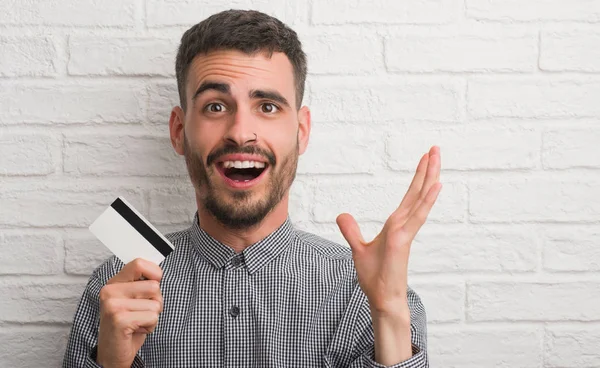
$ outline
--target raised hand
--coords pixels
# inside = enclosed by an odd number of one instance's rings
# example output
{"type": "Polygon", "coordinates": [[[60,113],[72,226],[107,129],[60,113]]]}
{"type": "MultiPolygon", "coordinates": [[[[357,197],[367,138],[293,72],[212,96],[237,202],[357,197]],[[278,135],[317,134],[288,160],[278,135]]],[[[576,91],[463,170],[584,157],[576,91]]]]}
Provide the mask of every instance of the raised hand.
{"type": "Polygon", "coordinates": [[[439,180],[441,161],[440,150],[438,146],[433,146],[430,151],[422,156],[411,184],[401,203],[387,220],[381,232],[372,241],[367,242],[363,239],[358,224],[350,214],[345,213],[338,216],[336,221],[343,235],[351,248],[360,286],[367,297],[372,313],[388,314],[408,311],[407,302],[407,278],[409,254],[412,242],[420,228],[424,224],[429,213],[437,198],[442,186],[439,180]]]}

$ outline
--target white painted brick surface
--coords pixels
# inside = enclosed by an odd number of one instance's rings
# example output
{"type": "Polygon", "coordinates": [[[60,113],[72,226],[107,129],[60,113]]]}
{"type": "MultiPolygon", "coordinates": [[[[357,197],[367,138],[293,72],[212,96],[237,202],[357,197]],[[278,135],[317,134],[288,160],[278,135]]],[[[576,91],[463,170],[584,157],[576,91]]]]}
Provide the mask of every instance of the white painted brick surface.
{"type": "Polygon", "coordinates": [[[514,79],[514,77],[506,80],[498,79],[474,79],[468,84],[467,103],[467,109],[471,116],[478,118],[508,117],[513,118],[561,118],[584,117],[600,117],[600,104],[595,103],[597,97],[600,93],[600,81],[588,78],[580,80],[556,80],[552,78],[545,79],[537,78],[533,79],[529,78],[514,79]]]}
{"type": "Polygon", "coordinates": [[[27,234],[11,232],[5,233],[0,232],[0,252],[3,256],[0,259],[0,275],[45,275],[58,274],[63,271],[63,243],[61,238],[55,234],[50,233],[44,234],[27,234]]]}
{"type": "Polygon", "coordinates": [[[439,36],[435,37],[409,35],[390,38],[386,43],[386,64],[389,71],[428,72],[435,72],[439,71],[454,72],[520,72],[533,71],[537,62],[537,37],[532,35],[517,37],[480,36],[474,33],[455,36],[439,36]]]}
{"type": "Polygon", "coordinates": [[[407,160],[407,157],[419,158],[434,145],[440,145],[444,169],[467,171],[481,169],[487,170],[492,169],[504,170],[517,169],[530,169],[536,167],[539,160],[540,134],[533,130],[521,129],[475,128],[465,127],[446,129],[421,129],[417,125],[413,128],[404,130],[398,129],[387,138],[386,149],[388,164],[392,170],[397,170],[415,172],[418,160],[407,160]]]}
{"type": "Polygon", "coordinates": [[[169,137],[109,135],[70,136],[65,139],[64,158],[65,172],[72,174],[109,175],[126,176],[130,175],[147,176],[180,176],[186,174],[185,165],[182,159],[173,149],[169,137]]]}
{"type": "Polygon", "coordinates": [[[413,273],[440,273],[444,272],[453,273],[497,272],[519,272],[535,271],[539,262],[537,248],[539,243],[533,234],[525,228],[495,227],[461,227],[454,229],[450,229],[430,226],[429,228],[423,228],[413,243],[411,250],[411,263],[410,268],[413,273]]]}
{"type": "Polygon", "coordinates": [[[139,123],[145,118],[143,109],[145,98],[140,84],[127,82],[113,81],[109,83],[95,82],[72,83],[39,81],[34,83],[30,82],[22,83],[11,83],[0,81],[0,124],[42,123],[46,124],[85,123],[98,123],[102,122],[119,123],[139,123]]]}
{"type": "Polygon", "coordinates": [[[175,70],[173,62],[175,58],[177,45],[179,40],[165,40],[150,38],[93,38],[76,37],[69,39],[70,55],[68,70],[71,75],[138,75],[175,76],[175,70]]]}
{"type": "Polygon", "coordinates": [[[599,152],[600,136],[600,129],[593,130],[589,129],[571,130],[562,129],[545,132],[543,136],[543,152],[542,156],[544,167],[555,169],[582,168],[600,168],[600,156],[599,152]]]}
{"type": "Polygon", "coordinates": [[[432,354],[431,363],[433,367],[456,368],[472,368],[487,367],[510,368],[522,368],[539,367],[542,361],[542,354],[540,343],[542,333],[536,330],[487,328],[472,328],[457,327],[447,330],[441,330],[431,329],[428,346],[432,354]]]}
{"type": "Polygon", "coordinates": [[[27,134],[21,135],[0,133],[0,175],[45,175],[53,173],[55,169],[55,161],[59,159],[56,155],[56,150],[59,141],[51,136],[38,134],[27,134]]]}
{"type": "Polygon", "coordinates": [[[18,26],[29,25],[70,26],[114,26],[123,27],[132,26],[134,22],[136,0],[125,0],[116,2],[92,0],[5,0],[2,8],[9,11],[0,12],[0,24],[5,24],[18,26]]]}
{"type": "Polygon", "coordinates": [[[333,78],[323,77],[312,79],[311,101],[314,118],[316,122],[370,122],[393,121],[413,121],[426,120],[448,122],[454,122],[458,119],[459,109],[459,96],[464,94],[464,88],[460,83],[449,81],[416,81],[412,79],[390,78],[378,80],[371,78],[333,78]]]}
{"type": "Polygon", "coordinates": [[[597,325],[593,327],[550,327],[546,329],[544,340],[544,354],[547,367],[552,368],[564,368],[596,367],[600,361],[600,352],[597,350],[600,345],[600,330],[597,325]]]}
{"type": "Polygon", "coordinates": [[[329,1],[317,1],[313,4],[312,21],[316,24],[344,24],[349,23],[353,24],[370,23],[397,24],[432,24],[447,23],[457,18],[460,7],[460,2],[456,0],[426,1],[420,2],[411,2],[380,0],[354,0],[349,3],[344,0],[331,0],[329,1]]]}
{"type": "Polygon", "coordinates": [[[505,0],[501,1],[491,0],[466,0],[467,16],[475,19],[508,22],[549,21],[575,21],[600,22],[600,3],[596,0],[575,0],[569,1],[568,7],[562,0],[532,0],[524,2],[519,0],[505,0]]]}
{"type": "Polygon", "coordinates": [[[305,103],[312,109],[312,130],[308,150],[300,159],[297,176],[289,197],[290,217],[297,226],[347,246],[334,221],[341,212],[350,212],[358,219],[365,239],[372,240],[405,194],[420,156],[434,144],[441,146],[443,190],[428,220],[412,245],[408,282],[422,298],[429,320],[429,352],[432,367],[476,367],[599,368],[600,291],[600,102],[600,0],[435,0],[413,1],[377,0],[122,0],[5,0],[0,9],[0,201],[0,367],[60,366],[74,311],[89,274],[111,254],[86,228],[120,194],[164,233],[188,227],[197,207],[183,158],[174,153],[169,141],[168,122],[172,107],[180,103],[174,76],[174,56],[182,34],[189,26],[218,11],[233,8],[258,9],[277,16],[297,31],[309,58],[305,103]]]}
{"type": "Polygon", "coordinates": [[[2,46],[2,52],[0,55],[0,77],[23,76],[52,76],[56,74],[56,65],[58,54],[52,37],[0,37],[0,43],[2,46]]]}
{"type": "Polygon", "coordinates": [[[600,229],[596,226],[591,228],[587,228],[568,226],[570,227],[549,229],[543,232],[543,262],[544,268],[553,271],[589,271],[596,272],[600,271],[600,229]]]}
{"type": "Polygon", "coordinates": [[[383,43],[380,37],[374,32],[362,32],[358,33],[340,32],[319,32],[312,34],[300,38],[308,58],[308,64],[314,67],[309,68],[310,74],[369,74],[383,69],[383,59],[382,55],[383,43]],[[355,56],[361,55],[360,59],[355,56]]]}
{"type": "Polygon", "coordinates": [[[0,295],[4,295],[0,300],[0,321],[5,322],[34,323],[46,322],[57,323],[68,323],[72,322],[77,303],[81,296],[86,284],[80,280],[64,281],[38,280],[40,281],[17,281],[11,278],[0,280],[0,295]]]}
{"type": "Polygon", "coordinates": [[[469,321],[600,321],[600,309],[596,306],[600,303],[599,282],[560,282],[555,282],[472,282],[467,285],[467,314],[469,321]]]}
{"type": "Polygon", "coordinates": [[[580,32],[562,33],[556,33],[546,32],[542,33],[540,47],[540,68],[544,70],[553,71],[571,71],[600,72],[600,65],[597,64],[600,59],[600,35],[596,32],[580,32]]]}
{"type": "Polygon", "coordinates": [[[57,367],[62,359],[64,354],[64,349],[68,340],[69,329],[65,327],[56,328],[38,327],[38,328],[25,330],[14,328],[4,330],[0,330],[0,340],[3,346],[0,352],[0,359],[4,367],[35,367],[50,366],[55,362],[57,367]]]}
{"type": "Polygon", "coordinates": [[[530,221],[564,222],[583,221],[596,221],[600,216],[600,198],[599,194],[600,182],[588,180],[578,181],[572,179],[566,180],[552,180],[544,178],[522,178],[510,180],[485,180],[471,183],[469,190],[470,198],[469,204],[470,218],[476,222],[507,222],[530,221]]]}

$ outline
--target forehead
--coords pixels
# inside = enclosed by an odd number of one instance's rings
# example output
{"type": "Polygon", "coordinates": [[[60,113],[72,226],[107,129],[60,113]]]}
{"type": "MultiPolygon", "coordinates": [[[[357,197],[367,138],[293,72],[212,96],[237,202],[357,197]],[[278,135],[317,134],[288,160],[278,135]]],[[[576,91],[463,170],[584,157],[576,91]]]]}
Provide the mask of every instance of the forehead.
{"type": "Polygon", "coordinates": [[[190,66],[186,88],[188,100],[192,96],[197,87],[203,82],[209,80],[213,82],[223,82],[233,85],[233,89],[255,89],[266,88],[275,89],[293,101],[294,92],[294,82],[293,67],[285,54],[280,52],[275,52],[271,55],[261,52],[250,55],[236,50],[219,50],[196,56],[190,66]]]}

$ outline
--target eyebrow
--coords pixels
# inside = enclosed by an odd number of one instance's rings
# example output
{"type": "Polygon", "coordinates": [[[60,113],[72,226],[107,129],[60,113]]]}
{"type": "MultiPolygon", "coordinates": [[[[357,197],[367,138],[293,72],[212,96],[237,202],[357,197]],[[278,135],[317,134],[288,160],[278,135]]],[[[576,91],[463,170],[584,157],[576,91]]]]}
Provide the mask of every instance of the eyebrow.
{"type": "Polygon", "coordinates": [[[269,99],[284,105],[289,108],[291,106],[290,105],[286,98],[278,92],[277,91],[269,90],[252,90],[250,93],[250,98],[255,99],[269,99]]]}
{"type": "Polygon", "coordinates": [[[225,83],[206,81],[205,80],[198,88],[192,98],[193,103],[194,102],[198,96],[204,92],[209,90],[213,90],[226,94],[231,94],[229,85],[225,83]]]}
{"type": "MultiPolygon", "coordinates": [[[[284,105],[289,108],[290,106],[289,102],[283,95],[276,91],[272,90],[251,90],[248,96],[252,99],[269,99],[284,105]]],[[[213,90],[221,93],[231,95],[231,90],[228,84],[219,82],[205,81],[198,88],[192,97],[192,101],[195,102],[196,98],[203,93],[209,90],[213,90]]]]}

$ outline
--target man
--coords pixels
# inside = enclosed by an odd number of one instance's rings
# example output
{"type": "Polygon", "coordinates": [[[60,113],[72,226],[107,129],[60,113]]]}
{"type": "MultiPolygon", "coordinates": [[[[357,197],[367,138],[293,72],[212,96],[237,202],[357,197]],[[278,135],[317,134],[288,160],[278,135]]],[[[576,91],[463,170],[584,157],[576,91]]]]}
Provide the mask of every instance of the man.
{"type": "Polygon", "coordinates": [[[208,366],[271,367],[427,367],[425,311],[417,294],[407,287],[407,267],[411,242],[426,218],[439,193],[440,152],[436,146],[423,156],[408,191],[398,209],[389,217],[381,233],[371,242],[365,242],[352,215],[342,214],[336,219],[350,249],[294,228],[288,215],[289,189],[295,176],[298,158],[307,148],[311,125],[310,109],[302,104],[307,61],[295,32],[274,18],[258,12],[233,10],[219,13],[190,28],[183,36],[176,60],[176,71],[181,105],[172,109],[169,124],[172,145],[184,157],[195,192],[198,211],[190,228],[167,236],[176,248],[160,267],[140,258],[124,266],[115,256],[94,271],[78,307],[64,361],[64,367],[193,367],[208,366]]]}

